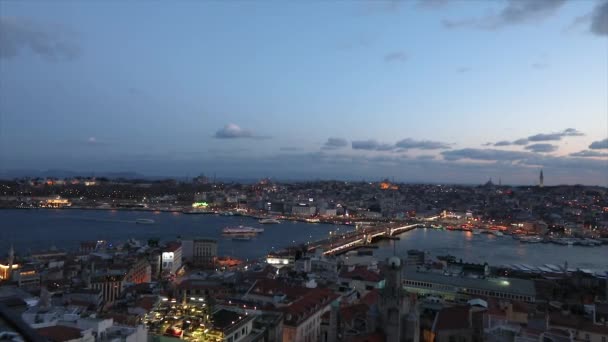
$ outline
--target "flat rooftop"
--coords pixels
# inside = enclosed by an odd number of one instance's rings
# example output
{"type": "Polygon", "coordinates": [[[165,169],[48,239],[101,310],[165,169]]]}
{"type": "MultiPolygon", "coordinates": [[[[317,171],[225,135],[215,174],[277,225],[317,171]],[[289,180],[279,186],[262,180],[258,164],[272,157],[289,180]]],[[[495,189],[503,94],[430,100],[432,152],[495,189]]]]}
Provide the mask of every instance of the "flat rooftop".
{"type": "Polygon", "coordinates": [[[535,297],[536,293],[534,281],[516,278],[472,278],[453,276],[449,276],[441,274],[422,271],[418,271],[412,268],[405,268],[403,275],[403,280],[409,280],[448,285],[459,288],[474,289],[499,292],[535,297]]]}

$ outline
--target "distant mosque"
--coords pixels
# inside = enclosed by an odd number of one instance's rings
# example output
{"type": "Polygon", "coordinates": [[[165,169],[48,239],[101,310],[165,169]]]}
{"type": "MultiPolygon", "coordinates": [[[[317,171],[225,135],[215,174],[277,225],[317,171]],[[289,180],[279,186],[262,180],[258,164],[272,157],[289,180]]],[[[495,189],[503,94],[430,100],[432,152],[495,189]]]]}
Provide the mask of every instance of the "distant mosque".
{"type": "Polygon", "coordinates": [[[544,187],[544,178],[543,171],[541,168],[540,172],[539,181],[539,186],[540,188],[544,187]]]}

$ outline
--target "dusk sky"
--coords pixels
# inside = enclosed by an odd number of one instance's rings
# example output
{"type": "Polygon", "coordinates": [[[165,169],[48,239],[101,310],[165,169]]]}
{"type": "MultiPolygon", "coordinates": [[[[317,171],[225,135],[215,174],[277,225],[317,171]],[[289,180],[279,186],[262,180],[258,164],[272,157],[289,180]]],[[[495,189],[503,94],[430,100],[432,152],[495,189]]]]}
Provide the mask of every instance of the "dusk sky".
{"type": "Polygon", "coordinates": [[[108,2],[104,1],[0,2],[0,171],[61,169],[86,172],[133,171],[152,176],[194,176],[201,174],[247,178],[313,179],[317,178],[378,180],[386,177],[405,182],[483,183],[490,178],[508,184],[536,184],[542,167],[546,184],[608,184],[608,1],[519,0],[503,1],[412,0],[408,1],[296,1],[108,2]]]}

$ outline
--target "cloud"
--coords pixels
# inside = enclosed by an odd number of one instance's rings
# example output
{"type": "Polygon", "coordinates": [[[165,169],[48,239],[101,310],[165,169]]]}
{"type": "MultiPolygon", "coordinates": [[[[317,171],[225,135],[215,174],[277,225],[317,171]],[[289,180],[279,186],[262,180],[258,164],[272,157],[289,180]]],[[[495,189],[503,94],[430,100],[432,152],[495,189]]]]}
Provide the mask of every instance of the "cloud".
{"type": "Polygon", "coordinates": [[[526,138],[530,141],[538,142],[539,141],[556,141],[560,140],[564,137],[573,136],[584,136],[583,132],[580,132],[573,128],[568,128],[561,132],[545,134],[537,134],[526,138]]]}
{"type": "Polygon", "coordinates": [[[581,132],[573,128],[567,128],[561,133],[565,136],[584,136],[584,133],[581,132]]]}
{"type": "Polygon", "coordinates": [[[513,142],[514,145],[518,145],[522,146],[523,145],[527,145],[529,142],[530,141],[526,138],[520,138],[522,139],[518,139],[514,141],[513,142]]]}
{"type": "Polygon", "coordinates": [[[69,60],[73,59],[79,56],[81,52],[80,46],[73,34],[64,28],[57,26],[46,26],[24,18],[8,17],[0,17],[0,58],[8,59],[16,57],[25,50],[29,50],[34,54],[49,60],[56,60],[60,59],[69,60]]]}
{"type": "Polygon", "coordinates": [[[596,151],[588,150],[582,150],[584,151],[574,152],[576,153],[571,153],[570,156],[575,157],[608,157],[608,153],[596,151]]]}
{"type": "Polygon", "coordinates": [[[510,146],[512,143],[510,141],[506,141],[502,140],[504,141],[500,141],[493,144],[493,146],[499,147],[502,146],[510,146]]]}
{"type": "Polygon", "coordinates": [[[441,152],[444,158],[451,161],[463,159],[479,160],[486,161],[514,161],[532,157],[535,155],[530,152],[514,151],[510,151],[491,149],[486,149],[466,148],[464,149],[445,151],[441,152]]]}
{"type": "Polygon", "coordinates": [[[449,149],[450,145],[446,143],[435,141],[429,141],[425,140],[419,141],[408,138],[396,142],[395,147],[402,149],[413,149],[430,150],[445,149],[449,149]]]}
{"type": "Polygon", "coordinates": [[[548,153],[556,151],[559,148],[555,145],[554,145],[546,143],[537,143],[539,144],[534,144],[526,146],[525,149],[535,152],[540,153],[548,153]]]}
{"type": "Polygon", "coordinates": [[[455,70],[459,73],[466,73],[471,71],[472,69],[469,67],[462,66],[456,69],[458,70],[455,70]]]}
{"type": "Polygon", "coordinates": [[[608,36],[608,1],[604,0],[597,5],[594,9],[591,16],[591,25],[590,29],[592,33],[602,36],[608,36]]]}
{"type": "Polygon", "coordinates": [[[530,135],[527,140],[536,142],[539,141],[555,141],[560,140],[564,136],[560,133],[552,133],[548,134],[538,134],[531,136],[530,135]]]}
{"type": "Polygon", "coordinates": [[[219,130],[215,133],[214,138],[221,139],[239,139],[243,138],[250,139],[265,139],[270,137],[264,136],[259,136],[255,135],[250,131],[242,128],[235,124],[230,123],[225,126],[219,130]]]}
{"type": "Polygon", "coordinates": [[[487,30],[496,30],[504,27],[540,21],[556,13],[559,8],[565,3],[565,0],[508,0],[506,6],[497,14],[492,14],[477,18],[469,18],[458,20],[453,20],[443,19],[443,25],[447,28],[473,28],[487,30]]]}
{"type": "Polygon", "coordinates": [[[388,53],[384,57],[384,61],[388,63],[396,62],[400,62],[402,63],[406,61],[407,61],[408,57],[406,53],[402,51],[396,51],[388,53]]]}
{"type": "Polygon", "coordinates": [[[433,160],[437,157],[433,155],[419,155],[415,157],[415,159],[420,160],[433,160]]]}
{"type": "Polygon", "coordinates": [[[490,146],[491,146],[494,144],[490,142],[488,142],[481,145],[482,146],[487,146],[485,147],[490,146]]]}
{"type": "Polygon", "coordinates": [[[608,149],[608,138],[602,140],[593,142],[592,143],[589,147],[591,149],[608,149]]]}
{"type": "Polygon", "coordinates": [[[341,138],[334,138],[330,137],[324,144],[321,149],[328,150],[332,150],[342,148],[347,146],[349,142],[345,139],[341,138]]]}
{"type": "Polygon", "coordinates": [[[375,140],[364,140],[360,141],[352,141],[351,145],[353,150],[369,150],[384,151],[388,151],[394,149],[394,146],[389,144],[381,143],[375,140]]]}

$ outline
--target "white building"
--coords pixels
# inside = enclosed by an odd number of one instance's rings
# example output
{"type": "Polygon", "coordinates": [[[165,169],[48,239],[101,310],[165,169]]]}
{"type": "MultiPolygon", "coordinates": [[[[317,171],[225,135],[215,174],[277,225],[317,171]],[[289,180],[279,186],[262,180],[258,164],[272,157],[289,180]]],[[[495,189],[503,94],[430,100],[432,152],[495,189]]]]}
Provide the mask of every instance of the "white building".
{"type": "Polygon", "coordinates": [[[316,214],[316,208],[315,206],[311,206],[305,205],[306,206],[301,205],[297,205],[292,207],[292,214],[298,216],[312,216],[316,214]]]}
{"type": "Polygon", "coordinates": [[[162,268],[163,272],[168,272],[166,273],[174,274],[181,268],[182,264],[182,247],[181,243],[174,242],[168,244],[164,249],[162,255],[162,268]]]}

